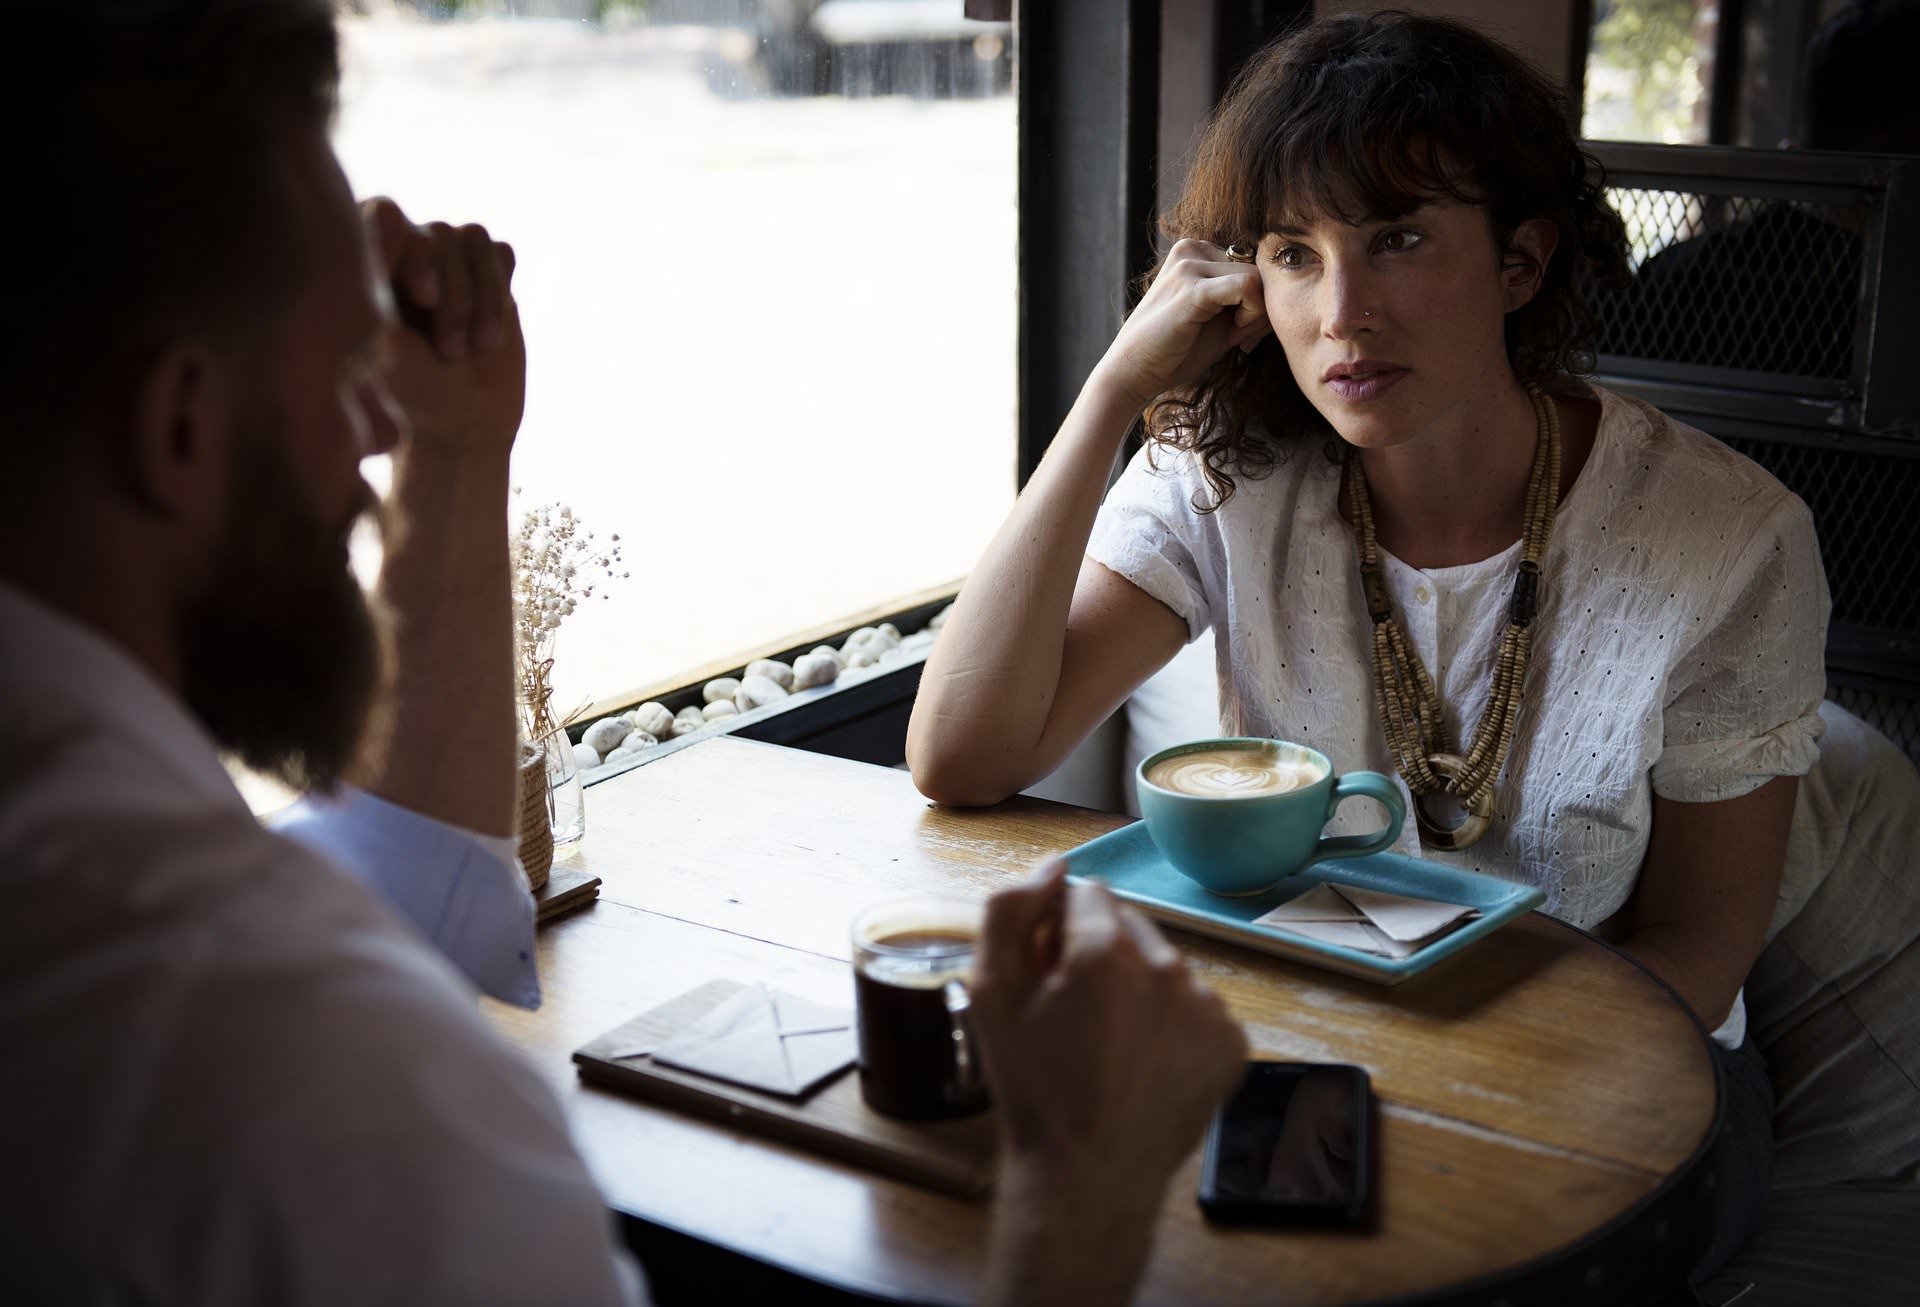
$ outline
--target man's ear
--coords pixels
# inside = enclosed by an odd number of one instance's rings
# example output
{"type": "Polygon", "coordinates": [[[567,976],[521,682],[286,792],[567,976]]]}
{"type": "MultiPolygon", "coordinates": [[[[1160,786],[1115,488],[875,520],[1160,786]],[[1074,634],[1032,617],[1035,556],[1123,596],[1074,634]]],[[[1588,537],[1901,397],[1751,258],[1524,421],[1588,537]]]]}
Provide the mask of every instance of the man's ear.
{"type": "Polygon", "coordinates": [[[188,342],[170,345],[153,357],[135,385],[130,417],[119,463],[127,487],[147,510],[168,517],[191,516],[224,503],[235,412],[232,371],[223,359],[205,344],[188,342]]]}
{"type": "Polygon", "coordinates": [[[1557,225],[1548,219],[1530,219],[1519,224],[1513,232],[1502,262],[1501,272],[1504,309],[1510,313],[1526,305],[1539,291],[1546,269],[1557,246],[1559,233],[1557,225]]]}

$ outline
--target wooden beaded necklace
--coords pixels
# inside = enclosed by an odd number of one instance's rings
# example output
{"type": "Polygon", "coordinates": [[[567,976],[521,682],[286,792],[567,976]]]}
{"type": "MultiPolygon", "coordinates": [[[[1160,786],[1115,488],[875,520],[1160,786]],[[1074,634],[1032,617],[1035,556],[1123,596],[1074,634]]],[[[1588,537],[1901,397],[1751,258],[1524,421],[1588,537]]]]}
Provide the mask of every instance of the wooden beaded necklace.
{"type": "Polygon", "coordinates": [[[1364,470],[1358,457],[1348,458],[1349,506],[1358,534],[1359,565],[1372,629],[1371,657],[1378,707],[1399,770],[1414,795],[1414,815],[1423,845],[1451,852],[1469,847],[1483,837],[1491,822],[1493,783],[1506,760],[1518,718],[1538,603],[1541,566],[1557,511],[1561,465],[1561,437],[1557,410],[1545,392],[1530,384],[1526,388],[1536,416],[1537,440],[1526,495],[1522,558],[1515,578],[1507,625],[1503,631],[1487,705],[1465,757],[1451,751],[1435,686],[1393,613],[1383,575],[1364,470]],[[1457,797],[1467,812],[1460,825],[1451,828],[1440,825],[1427,813],[1425,799],[1438,789],[1457,797]]]}

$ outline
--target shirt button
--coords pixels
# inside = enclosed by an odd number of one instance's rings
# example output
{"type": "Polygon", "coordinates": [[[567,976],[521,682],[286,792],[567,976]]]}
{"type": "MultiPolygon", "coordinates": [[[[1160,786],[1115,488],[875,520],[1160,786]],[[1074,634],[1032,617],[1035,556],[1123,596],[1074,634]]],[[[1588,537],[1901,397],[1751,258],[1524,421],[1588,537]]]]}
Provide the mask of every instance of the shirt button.
{"type": "Polygon", "coordinates": [[[1432,598],[1432,594],[1428,586],[1422,584],[1415,589],[1415,597],[1418,603],[1425,604],[1430,602],[1432,598]]]}

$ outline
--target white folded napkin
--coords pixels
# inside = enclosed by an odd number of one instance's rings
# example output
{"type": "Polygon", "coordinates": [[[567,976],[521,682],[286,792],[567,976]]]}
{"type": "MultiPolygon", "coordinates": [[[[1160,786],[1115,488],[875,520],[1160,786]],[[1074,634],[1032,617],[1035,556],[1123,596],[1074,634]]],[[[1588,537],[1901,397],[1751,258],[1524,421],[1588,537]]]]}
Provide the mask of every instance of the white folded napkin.
{"type": "Polygon", "coordinates": [[[1409,957],[1436,939],[1479,916],[1477,909],[1326,881],[1255,919],[1252,924],[1272,927],[1322,943],[1397,959],[1409,957]]]}

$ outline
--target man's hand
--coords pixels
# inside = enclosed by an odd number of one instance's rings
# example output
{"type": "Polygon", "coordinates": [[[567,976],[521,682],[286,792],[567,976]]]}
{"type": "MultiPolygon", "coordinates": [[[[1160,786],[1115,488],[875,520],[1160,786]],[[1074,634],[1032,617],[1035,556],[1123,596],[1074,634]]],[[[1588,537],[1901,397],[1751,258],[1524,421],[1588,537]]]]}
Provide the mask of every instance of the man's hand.
{"type": "Polygon", "coordinates": [[[512,249],[475,223],[455,228],[443,222],[414,226],[392,199],[376,198],[363,202],[362,212],[377,265],[393,295],[397,319],[388,339],[387,383],[411,422],[416,448],[472,454],[504,454],[510,449],[524,410],[526,357],[518,310],[510,285],[516,261],[512,249]]]}
{"type": "Polygon", "coordinates": [[[391,288],[398,316],[385,341],[387,384],[409,420],[414,434],[396,450],[392,496],[397,529],[389,534],[379,587],[395,620],[397,653],[391,745],[384,759],[370,760],[360,784],[400,806],[485,835],[509,835],[516,827],[515,733],[510,565],[507,534],[509,459],[525,402],[525,349],[511,287],[513,252],[478,226],[413,225],[391,200],[375,199],[362,205],[375,267],[391,288]]]}
{"type": "Polygon", "coordinates": [[[1215,994],[1189,972],[1179,954],[1144,917],[1097,884],[1065,884],[1063,863],[1054,862],[1025,885],[990,901],[972,995],[972,1010],[1003,1131],[1002,1188],[986,1302],[1039,1302],[1071,1286],[1079,1301],[1124,1301],[1143,1264],[1161,1197],[1173,1169],[1192,1151],[1210,1115],[1244,1074],[1246,1040],[1215,994]]]}

